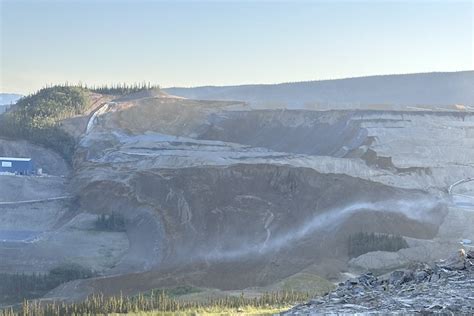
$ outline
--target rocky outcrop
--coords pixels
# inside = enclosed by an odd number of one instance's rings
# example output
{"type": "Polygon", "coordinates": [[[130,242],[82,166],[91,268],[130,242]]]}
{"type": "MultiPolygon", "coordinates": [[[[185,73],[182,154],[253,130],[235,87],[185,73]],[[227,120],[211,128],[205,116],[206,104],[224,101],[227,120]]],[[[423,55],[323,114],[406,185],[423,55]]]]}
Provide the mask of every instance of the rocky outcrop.
{"type": "Polygon", "coordinates": [[[423,264],[413,264],[410,268],[403,270],[397,270],[385,276],[377,277],[371,273],[365,274],[340,284],[336,290],[321,298],[314,299],[307,303],[295,307],[282,315],[356,314],[360,313],[369,314],[390,314],[394,313],[407,314],[421,313],[426,314],[438,313],[443,314],[457,314],[470,315],[474,313],[474,251],[461,250],[446,260],[437,262],[431,265],[423,264]]]}

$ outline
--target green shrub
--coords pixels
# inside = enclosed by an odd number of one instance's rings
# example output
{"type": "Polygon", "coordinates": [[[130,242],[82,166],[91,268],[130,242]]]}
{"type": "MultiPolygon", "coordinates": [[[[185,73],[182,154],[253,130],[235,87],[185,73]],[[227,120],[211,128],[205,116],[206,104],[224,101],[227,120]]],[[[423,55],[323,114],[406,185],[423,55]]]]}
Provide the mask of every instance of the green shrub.
{"type": "Polygon", "coordinates": [[[111,213],[113,214],[109,215],[102,214],[98,216],[95,225],[97,230],[122,232],[126,230],[125,224],[125,219],[119,214],[111,213]]]}

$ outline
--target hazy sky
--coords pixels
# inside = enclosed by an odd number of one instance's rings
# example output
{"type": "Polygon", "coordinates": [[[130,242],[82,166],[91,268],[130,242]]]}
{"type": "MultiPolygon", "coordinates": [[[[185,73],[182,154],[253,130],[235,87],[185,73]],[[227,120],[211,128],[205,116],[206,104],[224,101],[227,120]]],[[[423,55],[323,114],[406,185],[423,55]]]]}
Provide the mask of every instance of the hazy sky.
{"type": "Polygon", "coordinates": [[[41,1],[1,0],[1,92],[29,93],[48,83],[71,82],[103,83],[149,81],[165,87],[174,86],[217,85],[252,83],[268,83],[349,77],[380,74],[467,70],[473,69],[474,41],[473,32],[474,1],[287,1],[228,1],[222,2],[187,1],[41,1]]]}

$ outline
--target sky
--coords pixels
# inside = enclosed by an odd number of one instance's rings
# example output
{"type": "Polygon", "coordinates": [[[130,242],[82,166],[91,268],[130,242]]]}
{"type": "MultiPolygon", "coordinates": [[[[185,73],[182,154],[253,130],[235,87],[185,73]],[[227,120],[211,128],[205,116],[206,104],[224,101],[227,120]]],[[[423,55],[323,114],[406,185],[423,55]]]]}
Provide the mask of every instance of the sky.
{"type": "Polygon", "coordinates": [[[474,69],[474,0],[456,1],[379,1],[217,1],[71,0],[67,1],[51,0],[0,0],[1,33],[0,62],[1,71],[0,92],[31,93],[48,84],[81,82],[89,84],[149,82],[165,87],[290,82],[341,78],[383,74],[470,70],[474,69]]]}

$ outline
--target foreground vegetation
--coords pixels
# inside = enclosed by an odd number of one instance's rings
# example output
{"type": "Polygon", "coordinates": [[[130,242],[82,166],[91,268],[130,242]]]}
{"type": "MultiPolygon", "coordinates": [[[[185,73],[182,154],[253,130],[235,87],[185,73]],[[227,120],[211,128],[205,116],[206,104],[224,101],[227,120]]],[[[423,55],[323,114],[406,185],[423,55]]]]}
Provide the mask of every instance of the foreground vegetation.
{"type": "Polygon", "coordinates": [[[46,274],[14,274],[0,273],[0,302],[9,303],[15,303],[20,302],[25,299],[29,299],[38,298],[44,295],[48,292],[61,284],[72,280],[88,278],[94,276],[94,272],[75,264],[67,264],[52,269],[46,274]]]}
{"type": "Polygon", "coordinates": [[[373,251],[389,251],[394,252],[404,248],[408,248],[408,244],[404,238],[400,236],[395,236],[383,234],[371,233],[367,233],[361,232],[356,234],[349,236],[348,241],[348,253],[350,257],[357,257],[363,254],[373,251]]]}
{"type": "Polygon", "coordinates": [[[154,316],[217,316],[239,315],[268,316],[275,315],[287,310],[293,306],[288,304],[287,306],[275,307],[263,307],[257,308],[249,306],[237,309],[223,308],[204,308],[195,310],[176,312],[149,312],[127,313],[127,315],[154,316]]]}
{"type": "Polygon", "coordinates": [[[69,304],[65,303],[44,303],[25,301],[22,305],[20,309],[16,311],[12,308],[8,308],[0,312],[0,316],[23,315],[47,316],[52,315],[90,315],[120,313],[140,313],[144,312],[163,313],[193,313],[200,311],[211,313],[224,313],[227,311],[254,310],[257,315],[259,310],[276,310],[287,308],[293,304],[305,301],[309,299],[309,295],[305,293],[289,292],[280,292],[266,293],[259,297],[251,298],[246,298],[243,294],[239,296],[228,296],[224,298],[209,298],[206,302],[186,301],[170,297],[163,291],[158,293],[152,292],[148,295],[141,295],[130,297],[118,296],[120,297],[105,297],[102,295],[94,295],[82,302],[69,304]]]}

